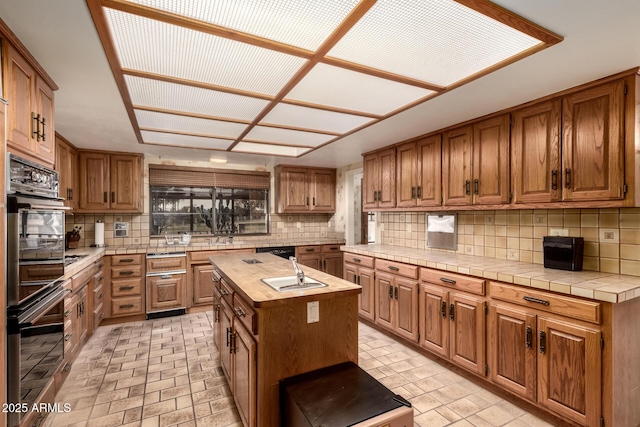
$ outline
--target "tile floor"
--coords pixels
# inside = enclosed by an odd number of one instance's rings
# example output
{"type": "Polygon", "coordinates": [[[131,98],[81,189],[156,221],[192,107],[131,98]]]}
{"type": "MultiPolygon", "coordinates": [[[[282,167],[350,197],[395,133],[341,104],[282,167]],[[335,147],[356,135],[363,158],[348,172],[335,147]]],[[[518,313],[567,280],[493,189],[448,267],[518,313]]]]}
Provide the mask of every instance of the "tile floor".
{"type": "MultiPolygon", "coordinates": [[[[44,427],[170,426],[189,427],[242,426],[221,368],[212,339],[212,312],[100,327],[85,345],[55,401],[72,404],[70,413],[49,414],[44,427]]],[[[396,341],[364,324],[359,325],[360,365],[389,388],[411,401],[415,411],[415,425],[419,427],[455,426],[460,427],[479,426],[537,427],[552,426],[396,341]]]]}

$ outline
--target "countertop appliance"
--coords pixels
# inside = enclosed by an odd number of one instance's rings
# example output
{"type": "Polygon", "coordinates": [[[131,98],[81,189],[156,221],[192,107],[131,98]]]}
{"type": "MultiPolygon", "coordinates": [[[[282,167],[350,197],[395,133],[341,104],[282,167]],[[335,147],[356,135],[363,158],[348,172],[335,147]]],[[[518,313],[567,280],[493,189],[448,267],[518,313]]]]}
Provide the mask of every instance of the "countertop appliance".
{"type": "Polygon", "coordinates": [[[268,247],[256,248],[256,253],[270,253],[274,255],[278,256],[282,258],[288,259],[295,256],[295,246],[280,246],[278,247],[268,247]]]}
{"type": "Polygon", "coordinates": [[[151,260],[156,262],[147,263],[148,266],[146,275],[147,297],[154,300],[151,302],[147,301],[147,319],[157,318],[185,314],[186,312],[186,297],[185,293],[186,287],[186,252],[175,252],[147,253],[146,257],[147,261],[151,260]]]}
{"type": "MultiPolygon", "coordinates": [[[[65,232],[65,207],[58,196],[58,172],[8,153],[6,160],[7,164],[7,200],[6,207],[7,241],[7,284],[6,288],[7,304],[7,403],[31,405],[62,363],[64,359],[63,302],[65,295],[71,290],[63,289],[65,232]]],[[[18,426],[24,413],[15,411],[8,414],[9,427],[18,426]]]]}
{"type": "Polygon", "coordinates": [[[583,266],[584,239],[580,237],[544,236],[543,241],[544,267],[549,268],[573,271],[581,271],[583,266]]]}

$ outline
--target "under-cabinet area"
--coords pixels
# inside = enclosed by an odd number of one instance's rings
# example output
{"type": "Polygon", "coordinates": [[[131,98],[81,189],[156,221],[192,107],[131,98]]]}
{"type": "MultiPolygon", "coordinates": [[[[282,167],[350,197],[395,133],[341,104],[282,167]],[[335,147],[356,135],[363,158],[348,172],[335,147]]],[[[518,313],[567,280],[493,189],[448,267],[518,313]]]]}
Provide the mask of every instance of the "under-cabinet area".
{"type": "Polygon", "coordinates": [[[494,259],[427,251],[423,256],[414,252],[414,262],[390,261],[407,255],[401,248],[378,245],[373,249],[362,246],[345,246],[344,279],[363,285],[359,301],[359,318],[400,337],[417,348],[421,348],[446,360],[551,414],[579,426],[619,425],[624,426],[636,425],[640,420],[640,410],[633,402],[637,402],[640,379],[636,368],[640,360],[640,349],[626,344],[640,324],[636,313],[640,306],[640,298],[624,299],[625,292],[640,287],[631,283],[611,292],[622,292],[621,303],[606,302],[614,295],[601,299],[583,298],[571,294],[567,289],[593,289],[601,279],[599,287],[606,290],[609,283],[624,281],[624,276],[601,274],[599,278],[587,273],[579,280],[581,272],[573,273],[570,286],[564,285],[562,276],[557,278],[556,292],[549,291],[549,281],[555,281],[542,266],[504,261],[499,266],[494,259]],[[536,287],[518,285],[525,277],[536,281],[536,287]],[[497,277],[501,270],[515,272],[504,276],[497,277]],[[517,276],[518,268],[525,273],[522,279],[517,276]],[[545,276],[547,281],[546,290],[542,281],[545,276]]]}

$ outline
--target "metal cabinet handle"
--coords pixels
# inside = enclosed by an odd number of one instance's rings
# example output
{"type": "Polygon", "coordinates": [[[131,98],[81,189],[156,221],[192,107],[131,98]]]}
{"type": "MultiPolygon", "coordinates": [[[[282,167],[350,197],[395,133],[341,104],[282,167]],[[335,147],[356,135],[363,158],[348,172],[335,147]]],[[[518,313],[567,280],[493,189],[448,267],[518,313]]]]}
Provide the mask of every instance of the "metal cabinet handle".
{"type": "Polygon", "coordinates": [[[526,329],[526,336],[525,340],[526,348],[532,348],[532,341],[533,337],[532,336],[532,328],[529,326],[527,326],[526,329]]]}
{"type": "Polygon", "coordinates": [[[547,300],[545,300],[533,297],[528,296],[524,296],[523,299],[524,300],[530,302],[541,304],[547,306],[551,303],[547,300]]]}
{"type": "Polygon", "coordinates": [[[65,318],[67,317],[71,314],[71,310],[67,310],[64,312],[64,316],[65,318]]]}
{"type": "Polygon", "coordinates": [[[360,263],[361,261],[361,259],[357,258],[353,258],[352,260],[357,263],[360,263]]]}
{"type": "Polygon", "coordinates": [[[112,192],[111,195],[111,202],[114,203],[115,203],[115,192],[112,192]]]}
{"type": "Polygon", "coordinates": [[[132,304],[127,304],[123,305],[120,305],[119,308],[121,309],[125,309],[132,308],[135,306],[132,304]]]}
{"type": "Polygon", "coordinates": [[[103,202],[106,203],[108,202],[108,193],[105,191],[103,195],[103,202]]]}
{"type": "Polygon", "coordinates": [[[126,270],[128,271],[123,271],[119,272],[119,275],[133,275],[134,273],[134,271],[126,270]]]}
{"type": "Polygon", "coordinates": [[[226,346],[229,347],[230,343],[230,328],[227,327],[226,330],[226,346]]]}
{"type": "Polygon", "coordinates": [[[395,287],[394,296],[396,301],[397,299],[398,301],[398,287],[395,287]]]}
{"type": "Polygon", "coordinates": [[[441,306],[441,317],[445,318],[447,314],[447,305],[446,301],[442,301],[441,306]]]}
{"type": "Polygon", "coordinates": [[[220,290],[221,295],[225,296],[229,295],[229,293],[226,289],[222,288],[220,290]]]}
{"type": "Polygon", "coordinates": [[[99,319],[103,319],[104,315],[104,314],[102,311],[99,316],[98,315],[99,319]]]}
{"type": "Polygon", "coordinates": [[[313,206],[315,206],[316,205],[315,198],[314,196],[312,199],[313,204],[312,202],[313,206]]]}
{"type": "Polygon", "coordinates": [[[476,177],[476,179],[474,179],[474,194],[477,195],[479,194],[479,181],[476,177]]]}
{"type": "Polygon", "coordinates": [[[357,277],[357,283],[359,286],[361,281],[361,277],[359,274],[357,277]]]}
{"type": "Polygon", "coordinates": [[[541,354],[545,354],[546,352],[546,334],[544,331],[540,331],[539,336],[540,343],[539,346],[539,351],[541,354]]]}
{"type": "Polygon", "coordinates": [[[326,260],[327,259],[323,260],[323,269],[326,273],[327,266],[326,268],[326,260]]]}
{"type": "Polygon", "coordinates": [[[233,331],[230,335],[230,352],[231,354],[235,354],[236,352],[236,341],[237,333],[233,333],[233,331]]]}
{"type": "Polygon", "coordinates": [[[378,201],[377,194],[378,194],[377,191],[374,191],[374,202],[377,202],[378,201]]]}
{"type": "Polygon", "coordinates": [[[41,121],[42,127],[42,134],[41,136],[43,141],[46,141],[46,136],[45,132],[46,126],[46,120],[43,116],[41,121]]]}
{"type": "Polygon", "coordinates": [[[455,280],[443,277],[442,276],[439,280],[446,283],[453,284],[454,284],[455,286],[456,282],[455,280]]]}
{"type": "Polygon", "coordinates": [[[63,373],[64,371],[65,373],[70,371],[72,365],[70,364],[72,363],[67,363],[63,369],[63,373]]]}
{"type": "Polygon", "coordinates": [[[416,198],[416,187],[412,186],[411,189],[411,198],[414,199],[416,198]]]}
{"type": "Polygon", "coordinates": [[[234,311],[238,317],[244,317],[247,315],[241,307],[235,307],[234,311]]]}
{"type": "Polygon", "coordinates": [[[306,206],[309,206],[309,197],[306,197],[306,206]]]}
{"type": "Polygon", "coordinates": [[[134,289],[134,286],[120,286],[119,289],[121,291],[131,290],[134,289]]]}
{"type": "Polygon", "coordinates": [[[449,319],[453,321],[455,317],[454,314],[454,305],[453,303],[449,305],[449,319]]]}
{"type": "Polygon", "coordinates": [[[418,186],[417,189],[417,198],[420,199],[421,199],[422,195],[421,186],[418,186]]]}
{"type": "Polygon", "coordinates": [[[219,316],[220,306],[219,304],[215,304],[214,307],[215,316],[214,319],[214,323],[219,323],[219,316]]]}
{"type": "Polygon", "coordinates": [[[571,170],[570,168],[566,168],[565,171],[565,188],[569,189],[571,186],[571,170]]]}
{"type": "Polygon", "coordinates": [[[470,180],[466,180],[465,183],[465,193],[466,195],[470,195],[471,194],[470,185],[470,180]]]}
{"type": "Polygon", "coordinates": [[[73,334],[71,333],[67,333],[69,334],[65,334],[64,337],[64,341],[69,341],[69,340],[73,334]]]}
{"type": "Polygon", "coordinates": [[[308,252],[313,252],[316,250],[313,248],[306,248],[305,251],[308,252]]]}
{"type": "Polygon", "coordinates": [[[73,190],[71,187],[69,190],[70,194],[70,199],[68,200],[73,200],[73,190]]]}
{"type": "Polygon", "coordinates": [[[552,190],[556,190],[558,187],[558,170],[555,170],[555,169],[551,171],[551,186],[552,190]]]}
{"type": "Polygon", "coordinates": [[[102,276],[98,278],[98,282],[102,282],[104,280],[104,276],[103,278],[102,276]]]}
{"type": "Polygon", "coordinates": [[[219,283],[220,281],[221,280],[217,279],[214,275],[211,279],[212,282],[215,283],[219,283]]]}
{"type": "Polygon", "coordinates": [[[172,275],[170,274],[164,274],[159,277],[162,279],[171,279],[172,277],[172,275]]]}
{"type": "Polygon", "coordinates": [[[100,293],[98,297],[98,299],[102,299],[103,297],[103,293],[100,293]]]}
{"type": "Polygon", "coordinates": [[[381,190],[378,190],[378,200],[379,202],[383,200],[381,200],[382,198],[382,194],[381,190]]]}
{"type": "Polygon", "coordinates": [[[394,266],[388,266],[388,270],[389,269],[393,271],[399,271],[399,268],[394,266]]]}
{"type": "Polygon", "coordinates": [[[130,263],[134,262],[134,259],[132,258],[127,258],[125,259],[121,259],[117,262],[120,263],[130,263]]]}
{"type": "Polygon", "coordinates": [[[393,299],[393,286],[389,285],[389,298],[392,299],[393,299]]]}

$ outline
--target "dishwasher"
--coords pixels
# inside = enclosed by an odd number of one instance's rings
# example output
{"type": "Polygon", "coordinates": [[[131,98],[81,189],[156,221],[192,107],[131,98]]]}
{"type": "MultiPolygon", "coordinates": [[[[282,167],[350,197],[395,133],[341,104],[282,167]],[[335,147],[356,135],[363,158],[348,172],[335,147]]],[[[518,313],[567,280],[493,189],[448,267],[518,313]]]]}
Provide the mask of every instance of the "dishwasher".
{"type": "Polygon", "coordinates": [[[148,253],[146,257],[147,266],[146,283],[146,318],[151,319],[186,314],[186,252],[174,252],[168,253],[164,252],[162,253],[148,253]]]}

